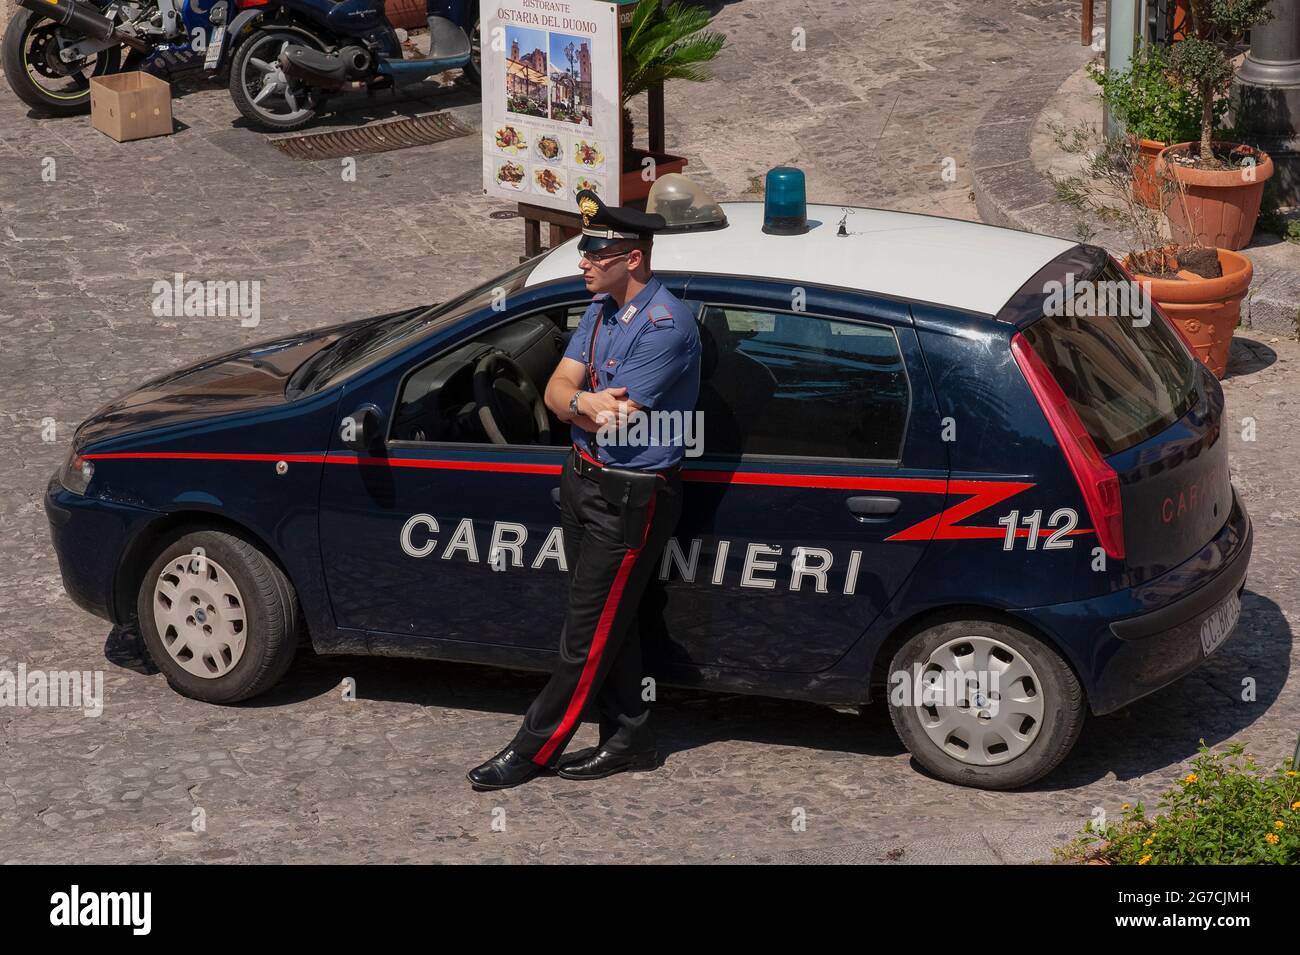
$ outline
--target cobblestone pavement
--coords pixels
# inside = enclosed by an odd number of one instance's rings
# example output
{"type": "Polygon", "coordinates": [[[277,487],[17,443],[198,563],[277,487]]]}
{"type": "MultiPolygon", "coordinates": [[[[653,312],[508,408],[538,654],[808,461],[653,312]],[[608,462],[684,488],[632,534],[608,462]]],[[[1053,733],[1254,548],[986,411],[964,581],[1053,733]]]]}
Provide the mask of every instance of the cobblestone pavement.
{"type": "MultiPolygon", "coordinates": [[[[668,763],[656,774],[616,777],[591,787],[549,778],[501,795],[472,794],[462,774],[510,736],[542,677],[460,665],[302,655],[287,680],[269,696],[235,708],[210,707],[178,697],[141,658],[137,640],[76,609],[63,594],[39,498],[78,420],[150,375],[256,339],[443,298],[513,263],[522,247],[520,222],[488,218],[503,204],[481,197],[476,142],[467,139],[359,160],[357,182],[343,182],[338,163],[296,164],[237,122],[226,91],[199,86],[176,99],[177,135],[119,146],[91,129],[86,118],[36,121],[0,88],[0,424],[9,453],[0,461],[3,502],[0,668],[104,669],[107,701],[101,718],[56,709],[0,709],[0,861],[102,861],[953,860],[1037,859],[1094,813],[1158,793],[1198,744],[1241,738],[1268,761],[1290,753],[1298,709],[1290,622],[1297,612],[1297,409],[1300,345],[1242,341],[1228,388],[1231,417],[1256,417],[1258,441],[1231,440],[1235,475],[1257,523],[1258,543],[1240,633],[1197,674],[1121,713],[1090,722],[1072,759],[1042,785],[998,795],[951,787],[919,774],[894,736],[882,707],[859,717],[808,704],[664,690],[656,713],[668,763]],[[191,278],[262,281],[261,325],[242,329],[237,319],[158,319],[151,314],[152,282],[180,271],[191,278]],[[343,678],[356,679],[359,701],[342,700],[343,678]],[[1240,701],[1245,677],[1257,681],[1257,701],[1240,701]],[[193,809],[204,810],[206,833],[190,831],[193,809]],[[44,419],[57,423],[57,442],[42,442],[44,419]],[[57,181],[42,182],[43,159],[53,158],[57,181]],[[808,814],[804,832],[790,825],[797,807],[808,814]]],[[[691,157],[690,171],[725,199],[738,198],[770,164],[795,161],[808,171],[811,197],[974,218],[965,166],[971,133],[995,95],[1033,78],[1078,37],[1073,0],[959,0],[937,4],[923,22],[916,3],[746,0],[718,5],[718,26],[733,36],[712,85],[669,89],[670,145],[691,157]],[[807,29],[808,52],[790,51],[793,28],[807,29]],[[956,181],[941,178],[944,157],[955,160],[956,181]]],[[[440,108],[468,101],[454,89],[434,89],[399,111],[440,108]]],[[[324,123],[346,123],[392,110],[385,99],[324,123]]]]}

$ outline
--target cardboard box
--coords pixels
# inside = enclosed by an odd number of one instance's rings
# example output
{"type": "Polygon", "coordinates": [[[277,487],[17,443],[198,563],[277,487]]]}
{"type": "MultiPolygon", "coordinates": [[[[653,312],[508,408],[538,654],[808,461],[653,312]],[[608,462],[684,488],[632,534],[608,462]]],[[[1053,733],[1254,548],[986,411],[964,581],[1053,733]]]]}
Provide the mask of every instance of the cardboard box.
{"type": "Polygon", "coordinates": [[[148,73],[136,71],[92,77],[90,81],[92,126],[119,142],[123,142],[171,134],[173,130],[170,84],[148,73]]]}

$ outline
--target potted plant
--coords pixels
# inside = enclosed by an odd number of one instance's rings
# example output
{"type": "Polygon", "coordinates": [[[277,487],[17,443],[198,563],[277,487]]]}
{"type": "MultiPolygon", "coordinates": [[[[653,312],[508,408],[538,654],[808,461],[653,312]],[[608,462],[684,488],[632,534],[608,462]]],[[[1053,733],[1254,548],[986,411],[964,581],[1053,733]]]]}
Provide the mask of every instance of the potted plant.
{"type": "MultiPolygon", "coordinates": [[[[1130,184],[1141,153],[1134,139],[1111,136],[1092,149],[1095,138],[1085,127],[1068,136],[1058,132],[1057,140],[1064,150],[1085,156],[1079,176],[1051,177],[1058,201],[1092,214],[1118,232],[1118,242],[1123,246],[1121,264],[1146,290],[1152,301],[1172,320],[1196,355],[1221,379],[1225,373],[1233,332],[1239,322],[1241,302],[1248,293],[1254,271],[1250,260],[1236,251],[1167,238],[1165,216],[1137,199],[1130,184]]],[[[1180,180],[1167,177],[1159,180],[1161,207],[1181,202],[1185,188],[1180,180]]],[[[1089,221],[1079,220],[1080,239],[1086,241],[1095,234],[1089,221]]]]}
{"type": "MultiPolygon", "coordinates": [[[[1157,203],[1159,190],[1153,167],[1158,154],[1169,145],[1198,138],[1202,111],[1202,102],[1198,93],[1174,81],[1164,48],[1154,44],[1144,44],[1126,69],[1108,71],[1102,61],[1094,61],[1086,67],[1090,77],[1101,89],[1101,97],[1112,115],[1135,140],[1139,149],[1138,162],[1134,170],[1133,190],[1138,201],[1153,208],[1157,203]]],[[[1212,103],[1214,122],[1218,123],[1227,108],[1226,98],[1212,103]]]]}
{"type": "Polygon", "coordinates": [[[1248,145],[1214,140],[1214,103],[1227,98],[1234,74],[1233,61],[1248,30],[1270,18],[1269,0],[1189,0],[1189,33],[1170,48],[1169,63],[1174,79],[1201,98],[1202,108],[1199,141],[1174,144],[1161,151],[1157,173],[1178,179],[1183,189],[1166,211],[1175,240],[1185,243],[1195,240],[1206,246],[1237,250],[1248,244],[1254,231],[1265,181],[1273,174],[1273,163],[1266,153],[1248,145]]]}
{"type": "Polygon", "coordinates": [[[635,97],[668,80],[707,81],[712,77],[705,64],[716,56],[726,42],[723,34],[706,30],[711,18],[707,9],[678,2],[665,6],[662,0],[639,0],[623,33],[622,44],[623,171],[620,192],[622,202],[646,197],[651,184],[642,178],[643,159],[649,156],[655,160],[655,176],[681,171],[687,162],[684,158],[662,154],[652,154],[633,145],[635,129],[628,103],[635,97]]]}

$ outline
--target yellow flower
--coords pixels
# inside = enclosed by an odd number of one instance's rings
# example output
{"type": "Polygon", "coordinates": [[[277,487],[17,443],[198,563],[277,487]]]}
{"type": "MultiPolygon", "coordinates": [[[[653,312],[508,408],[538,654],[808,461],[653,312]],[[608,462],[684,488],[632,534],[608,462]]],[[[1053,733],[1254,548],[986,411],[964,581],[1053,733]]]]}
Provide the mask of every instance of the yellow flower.
{"type": "Polygon", "coordinates": [[[1139,861],[1138,865],[1144,865],[1148,863],[1152,858],[1152,854],[1147,854],[1142,857],[1139,861]]]}
{"type": "Polygon", "coordinates": [[[1295,778],[1299,774],[1295,770],[1291,771],[1287,771],[1286,774],[1287,777],[1295,778]]]}
{"type": "Polygon", "coordinates": [[[1193,784],[1197,782],[1198,778],[1195,773],[1190,773],[1185,777],[1184,782],[1187,784],[1193,784]]]}
{"type": "Polygon", "coordinates": [[[1269,833],[1264,837],[1266,842],[1271,845],[1276,845],[1280,840],[1278,836],[1273,833],[1269,833]]]}
{"type": "Polygon", "coordinates": [[[1152,838],[1147,838],[1143,843],[1143,847],[1148,847],[1152,845],[1155,839],[1152,838]]]}
{"type": "Polygon", "coordinates": [[[1130,808],[1130,804],[1126,803],[1122,805],[1122,811],[1128,811],[1130,808]]]}
{"type": "Polygon", "coordinates": [[[1279,819],[1274,822],[1274,829],[1281,830],[1285,828],[1285,823],[1279,819]]]}
{"type": "Polygon", "coordinates": [[[1291,804],[1291,809],[1294,810],[1300,809],[1300,800],[1298,800],[1291,804]]]}

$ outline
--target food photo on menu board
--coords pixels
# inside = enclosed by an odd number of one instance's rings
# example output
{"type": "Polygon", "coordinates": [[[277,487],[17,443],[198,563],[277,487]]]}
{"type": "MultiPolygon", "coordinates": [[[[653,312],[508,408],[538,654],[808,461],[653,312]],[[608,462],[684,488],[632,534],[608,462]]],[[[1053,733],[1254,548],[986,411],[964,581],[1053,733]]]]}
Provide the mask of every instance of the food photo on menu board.
{"type": "Polygon", "coordinates": [[[613,203],[619,198],[611,193],[610,156],[617,156],[621,114],[618,59],[620,49],[616,5],[594,0],[502,0],[485,13],[484,36],[498,36],[501,41],[484,47],[484,192],[504,197],[512,193],[527,193],[527,202],[569,210],[578,191],[587,187],[613,203]]]}
{"type": "Polygon", "coordinates": [[[547,132],[541,132],[536,137],[534,141],[533,153],[535,160],[552,165],[559,165],[563,163],[565,154],[564,137],[558,134],[547,132]]]}

